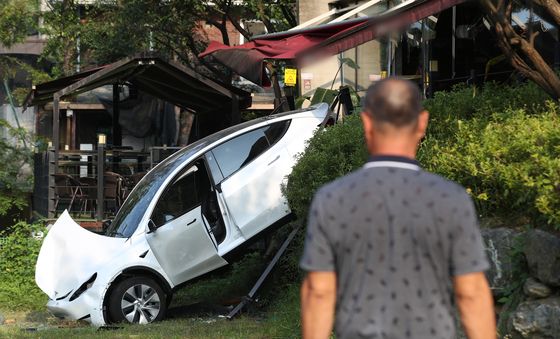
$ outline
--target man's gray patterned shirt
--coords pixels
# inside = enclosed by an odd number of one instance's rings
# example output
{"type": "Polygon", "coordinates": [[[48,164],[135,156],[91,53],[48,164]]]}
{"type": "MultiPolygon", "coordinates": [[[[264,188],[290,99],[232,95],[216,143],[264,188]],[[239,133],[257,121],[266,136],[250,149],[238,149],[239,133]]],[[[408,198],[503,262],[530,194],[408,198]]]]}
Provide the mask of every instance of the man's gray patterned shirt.
{"type": "Polygon", "coordinates": [[[413,160],[397,157],[375,157],[362,168],[321,188],[315,196],[310,211],[304,252],[300,265],[305,271],[335,271],[337,277],[336,332],[338,338],[455,338],[453,289],[452,280],[454,276],[486,270],[488,266],[473,204],[463,187],[420,169],[413,160]]]}

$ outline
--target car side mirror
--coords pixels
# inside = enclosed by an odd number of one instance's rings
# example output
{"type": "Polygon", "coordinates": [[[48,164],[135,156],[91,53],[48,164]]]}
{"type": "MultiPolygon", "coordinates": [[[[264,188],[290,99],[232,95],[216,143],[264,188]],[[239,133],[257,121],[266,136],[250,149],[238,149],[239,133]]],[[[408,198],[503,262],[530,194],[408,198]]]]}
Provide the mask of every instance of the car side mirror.
{"type": "Polygon", "coordinates": [[[152,219],[149,219],[148,224],[148,230],[149,228],[148,234],[151,233],[155,232],[157,230],[157,226],[156,225],[152,219]]]}

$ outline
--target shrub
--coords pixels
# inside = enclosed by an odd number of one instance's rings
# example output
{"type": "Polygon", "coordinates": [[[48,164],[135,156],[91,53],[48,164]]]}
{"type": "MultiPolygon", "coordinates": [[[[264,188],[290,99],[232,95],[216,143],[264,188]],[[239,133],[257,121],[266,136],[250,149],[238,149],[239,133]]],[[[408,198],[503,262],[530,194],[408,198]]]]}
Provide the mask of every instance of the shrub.
{"type": "MultiPolygon", "coordinates": [[[[430,112],[430,123],[426,137],[419,150],[418,158],[424,168],[440,174],[465,186],[471,194],[482,217],[514,217],[521,223],[530,223],[541,226],[545,222],[560,230],[560,121],[558,117],[558,104],[546,101],[547,95],[531,83],[509,88],[491,83],[475,91],[472,87],[458,86],[449,92],[438,92],[433,99],[425,100],[424,105],[430,112]]],[[[305,153],[300,155],[299,160],[288,179],[284,192],[292,209],[299,217],[298,223],[305,225],[308,209],[315,192],[320,186],[361,166],[367,158],[360,118],[356,115],[347,118],[344,123],[319,131],[310,141],[305,153]]],[[[282,264],[289,280],[298,275],[298,262],[303,242],[301,231],[282,264]]]]}
{"type": "Polygon", "coordinates": [[[288,200],[291,208],[299,217],[303,218],[307,217],[307,211],[313,195],[318,188],[324,184],[346,174],[364,164],[367,154],[364,144],[363,133],[360,119],[358,115],[351,115],[345,119],[344,124],[340,124],[318,131],[309,142],[305,153],[300,155],[297,164],[288,178],[288,182],[284,189],[284,193],[288,200]]]}
{"type": "MultiPolygon", "coordinates": [[[[305,153],[299,155],[298,162],[289,176],[287,185],[283,187],[283,191],[293,212],[298,216],[297,224],[305,227],[308,209],[314,194],[319,187],[362,166],[367,158],[367,152],[365,147],[361,122],[359,115],[356,114],[346,117],[343,123],[317,131],[313,138],[309,141],[305,153]]],[[[300,230],[279,264],[283,273],[277,282],[278,284],[289,283],[300,278],[300,272],[298,262],[302,252],[304,231],[300,230]]],[[[283,239],[287,236],[287,232],[279,232],[278,238],[283,239]]]]}
{"type": "Polygon", "coordinates": [[[430,135],[421,147],[419,158],[426,169],[440,174],[465,186],[472,196],[479,212],[484,218],[493,216],[510,219],[516,219],[536,225],[548,224],[560,230],[560,120],[558,116],[558,105],[549,102],[539,115],[529,115],[525,109],[509,109],[486,118],[475,117],[468,120],[457,120],[454,124],[455,134],[447,137],[438,139],[430,135]]]}
{"type": "MultiPolygon", "coordinates": [[[[430,123],[427,135],[420,148],[418,158],[425,169],[438,173],[467,187],[482,217],[516,217],[539,226],[544,220],[560,230],[560,121],[558,117],[559,104],[546,101],[547,96],[532,83],[516,87],[501,87],[495,84],[487,84],[485,88],[476,90],[465,86],[458,86],[453,91],[436,93],[435,97],[423,103],[430,112],[430,123]]],[[[291,208],[298,216],[296,223],[305,226],[309,207],[314,194],[319,187],[362,166],[367,158],[361,122],[358,115],[347,117],[344,123],[318,131],[310,141],[305,153],[300,155],[298,162],[289,176],[287,185],[283,189],[291,208]]],[[[268,293],[275,293],[280,303],[271,303],[269,321],[276,326],[283,337],[296,337],[299,333],[299,287],[297,283],[302,278],[298,263],[302,252],[304,231],[300,231],[279,264],[274,282],[283,289],[268,289],[268,293]]],[[[278,239],[286,238],[287,230],[275,234],[278,239]]]]}
{"type": "Polygon", "coordinates": [[[478,89],[461,84],[455,86],[451,92],[444,91],[436,92],[433,98],[424,101],[423,105],[430,113],[429,136],[443,141],[454,137],[457,126],[457,121],[469,120],[475,118],[485,120],[493,115],[498,116],[508,108],[524,109],[527,114],[539,114],[543,109],[548,96],[537,86],[532,83],[523,84],[518,86],[505,86],[494,83],[487,83],[483,88],[478,89]]]}
{"type": "Polygon", "coordinates": [[[33,232],[44,231],[44,227],[36,224],[28,224],[24,222],[19,222],[0,234],[4,239],[0,252],[0,305],[12,310],[17,309],[29,310],[43,307],[47,299],[41,290],[36,286],[34,278],[35,265],[41,245],[41,241],[32,236],[33,232]]]}

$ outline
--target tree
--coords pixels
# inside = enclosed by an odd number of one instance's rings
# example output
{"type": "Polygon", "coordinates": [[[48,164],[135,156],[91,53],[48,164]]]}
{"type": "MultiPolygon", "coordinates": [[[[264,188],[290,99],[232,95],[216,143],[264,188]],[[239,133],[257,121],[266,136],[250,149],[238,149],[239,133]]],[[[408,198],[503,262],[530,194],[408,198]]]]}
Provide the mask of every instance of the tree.
{"type": "Polygon", "coordinates": [[[25,193],[30,192],[33,184],[33,177],[31,173],[33,160],[33,154],[28,146],[32,145],[33,141],[33,137],[23,128],[15,128],[10,125],[4,120],[0,119],[0,128],[7,132],[5,137],[0,137],[0,216],[9,212],[13,207],[21,209],[27,204],[25,193]]]}
{"type": "Polygon", "coordinates": [[[16,43],[23,41],[31,31],[37,27],[38,9],[38,1],[26,0],[0,0],[0,44],[9,47],[16,43]]]}
{"type": "MultiPolygon", "coordinates": [[[[30,174],[33,154],[28,147],[32,144],[32,136],[22,128],[14,128],[6,121],[0,118],[0,215],[5,215],[14,207],[21,209],[26,205],[25,192],[29,192],[32,186],[33,178],[30,174]]],[[[27,36],[37,28],[38,18],[38,1],[30,0],[0,0],[0,45],[8,47],[24,41],[27,36]]],[[[7,79],[14,77],[17,68],[30,71],[32,67],[17,59],[7,56],[0,56],[0,83],[1,91],[7,91],[6,96],[13,102],[7,79]]]]}
{"type": "MultiPolygon", "coordinates": [[[[500,48],[511,65],[524,76],[533,81],[556,100],[560,99],[560,79],[555,71],[543,58],[535,48],[534,43],[536,36],[540,33],[527,31],[519,32],[513,28],[511,17],[514,5],[514,0],[479,0],[482,7],[486,13],[488,18],[493,25],[497,38],[497,43],[500,48]]],[[[558,27],[560,24],[560,5],[557,0],[533,0],[533,5],[538,7],[549,14],[553,19],[558,27]]]]}
{"type": "Polygon", "coordinates": [[[218,0],[210,2],[205,0],[172,0],[166,1],[144,0],[126,0],[114,2],[96,1],[86,6],[78,4],[76,0],[48,0],[50,11],[45,14],[45,26],[44,31],[49,37],[44,56],[55,63],[59,74],[71,74],[74,70],[79,48],[82,65],[93,64],[97,65],[110,63],[124,57],[151,50],[169,58],[173,58],[193,67],[203,66],[217,77],[223,78],[225,71],[200,59],[196,56],[206,47],[207,42],[203,34],[205,23],[215,26],[221,33],[223,43],[229,45],[228,24],[232,24],[244,37],[249,38],[250,34],[239,22],[240,18],[255,19],[262,20],[270,32],[295,26],[295,0],[276,0],[268,2],[263,0],[247,0],[242,3],[232,0],[218,0]]]}

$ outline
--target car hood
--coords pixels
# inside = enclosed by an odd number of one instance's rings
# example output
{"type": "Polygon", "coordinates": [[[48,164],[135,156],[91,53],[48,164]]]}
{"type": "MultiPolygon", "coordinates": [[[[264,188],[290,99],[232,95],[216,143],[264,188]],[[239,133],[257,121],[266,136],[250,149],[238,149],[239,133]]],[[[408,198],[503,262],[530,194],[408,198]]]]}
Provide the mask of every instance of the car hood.
{"type": "Polygon", "coordinates": [[[124,250],[127,239],[121,238],[114,238],[96,234],[83,228],[72,219],[66,210],[57,220],[48,233],[44,240],[36,263],[35,280],[40,289],[48,295],[53,300],[66,296],[75,290],[95,273],[104,264],[117,257],[118,253],[124,250]]]}

